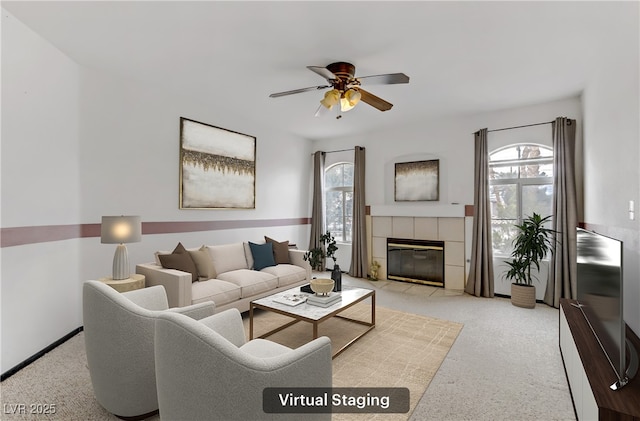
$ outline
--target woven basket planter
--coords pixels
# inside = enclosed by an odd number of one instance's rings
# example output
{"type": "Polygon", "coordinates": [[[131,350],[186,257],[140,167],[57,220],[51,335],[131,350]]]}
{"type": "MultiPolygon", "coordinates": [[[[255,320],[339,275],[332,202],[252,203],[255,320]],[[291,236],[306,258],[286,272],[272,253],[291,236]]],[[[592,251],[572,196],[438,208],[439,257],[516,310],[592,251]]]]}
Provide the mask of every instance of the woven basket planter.
{"type": "Polygon", "coordinates": [[[515,306],[526,308],[535,308],[536,302],[536,295],[535,286],[531,286],[527,285],[512,283],[511,286],[511,303],[515,306]]]}

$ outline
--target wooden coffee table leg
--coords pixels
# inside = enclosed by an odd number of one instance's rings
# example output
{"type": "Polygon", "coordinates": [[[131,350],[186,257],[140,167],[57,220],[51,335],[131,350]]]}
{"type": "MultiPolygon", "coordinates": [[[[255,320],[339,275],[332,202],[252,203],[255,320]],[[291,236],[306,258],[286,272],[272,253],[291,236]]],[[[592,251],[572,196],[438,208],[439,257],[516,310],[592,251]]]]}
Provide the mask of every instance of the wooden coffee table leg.
{"type": "Polygon", "coordinates": [[[252,340],[253,338],[253,313],[254,309],[253,304],[252,302],[250,305],[249,315],[250,319],[249,339],[252,340]]]}
{"type": "Polygon", "coordinates": [[[375,300],[375,291],[374,291],[371,297],[371,322],[372,326],[375,326],[375,300]]]}
{"type": "Polygon", "coordinates": [[[318,337],[318,322],[314,322],[313,325],[313,339],[317,339],[318,337]]]}

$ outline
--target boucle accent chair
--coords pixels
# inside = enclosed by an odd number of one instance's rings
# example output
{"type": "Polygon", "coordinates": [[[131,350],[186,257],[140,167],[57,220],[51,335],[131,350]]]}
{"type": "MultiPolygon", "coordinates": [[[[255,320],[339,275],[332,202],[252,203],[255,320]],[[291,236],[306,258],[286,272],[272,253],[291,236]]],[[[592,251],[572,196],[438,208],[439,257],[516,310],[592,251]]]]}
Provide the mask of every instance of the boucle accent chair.
{"type": "Polygon", "coordinates": [[[209,302],[169,310],[165,291],[162,285],[121,293],[101,282],[91,280],[83,283],[83,314],[85,345],[91,380],[97,401],[109,412],[123,419],[143,419],[158,412],[154,355],[154,341],[155,319],[165,311],[185,314],[196,319],[212,315],[215,311],[215,303],[209,302]]]}
{"type": "Polygon", "coordinates": [[[331,420],[331,414],[271,414],[263,412],[263,390],[267,387],[332,387],[331,343],[328,337],[320,337],[298,348],[294,349],[263,339],[257,339],[246,342],[242,321],[239,311],[233,308],[196,322],[180,314],[161,314],[156,321],[155,350],[156,371],[160,416],[162,420],[243,420],[331,420]]]}

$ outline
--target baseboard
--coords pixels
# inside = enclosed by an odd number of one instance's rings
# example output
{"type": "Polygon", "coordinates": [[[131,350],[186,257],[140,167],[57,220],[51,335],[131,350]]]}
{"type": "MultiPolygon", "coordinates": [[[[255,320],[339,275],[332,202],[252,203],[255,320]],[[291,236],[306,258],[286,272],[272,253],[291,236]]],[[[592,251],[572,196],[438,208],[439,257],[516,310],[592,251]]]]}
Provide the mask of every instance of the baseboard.
{"type": "Polygon", "coordinates": [[[12,368],[8,370],[0,376],[0,382],[10,377],[15,374],[19,371],[35,361],[47,353],[51,351],[67,341],[79,333],[83,331],[83,326],[75,329],[71,332],[35,354],[30,357],[12,368]]]}

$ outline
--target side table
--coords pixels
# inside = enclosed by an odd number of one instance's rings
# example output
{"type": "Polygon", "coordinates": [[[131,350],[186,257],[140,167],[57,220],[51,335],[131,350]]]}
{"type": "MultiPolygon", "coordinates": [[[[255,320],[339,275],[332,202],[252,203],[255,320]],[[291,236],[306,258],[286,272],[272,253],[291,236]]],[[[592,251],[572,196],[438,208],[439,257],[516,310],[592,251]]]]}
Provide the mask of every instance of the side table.
{"type": "Polygon", "coordinates": [[[140,274],[131,274],[129,278],[122,280],[115,280],[111,277],[106,277],[99,279],[99,281],[105,283],[113,288],[119,292],[125,292],[140,289],[145,287],[145,276],[140,274]]]}

